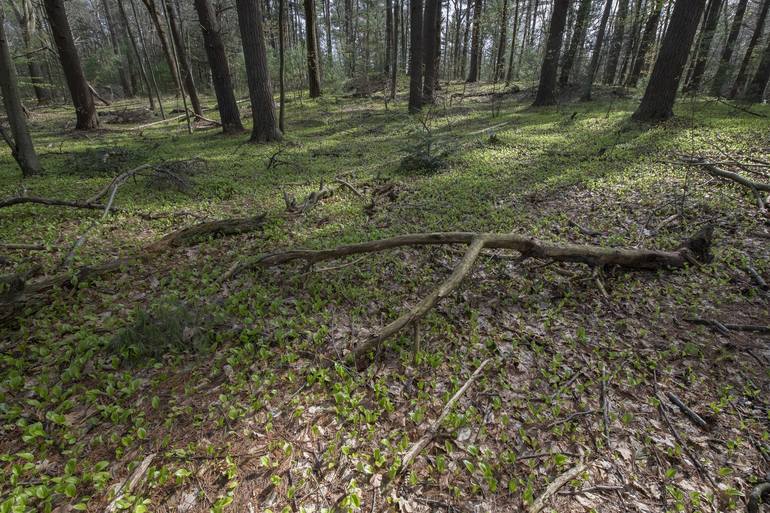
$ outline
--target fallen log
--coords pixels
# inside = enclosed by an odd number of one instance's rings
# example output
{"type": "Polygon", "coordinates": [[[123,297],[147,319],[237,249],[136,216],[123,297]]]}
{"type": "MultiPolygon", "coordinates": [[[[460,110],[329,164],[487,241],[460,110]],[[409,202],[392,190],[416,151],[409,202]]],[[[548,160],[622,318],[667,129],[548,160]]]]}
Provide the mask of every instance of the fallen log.
{"type": "Polygon", "coordinates": [[[684,164],[699,166],[711,175],[720,178],[728,179],[737,183],[751,190],[755,196],[759,210],[763,211],[767,208],[766,201],[762,196],[761,192],[770,192],[770,184],[753,181],[737,173],[720,168],[714,163],[700,157],[683,157],[684,164]]]}
{"type": "Polygon", "coordinates": [[[4,200],[0,200],[0,208],[10,207],[10,206],[29,203],[32,204],[39,204],[51,206],[63,206],[75,208],[95,210],[104,210],[107,205],[78,201],[73,201],[51,198],[47,198],[31,196],[16,196],[4,200]]]}

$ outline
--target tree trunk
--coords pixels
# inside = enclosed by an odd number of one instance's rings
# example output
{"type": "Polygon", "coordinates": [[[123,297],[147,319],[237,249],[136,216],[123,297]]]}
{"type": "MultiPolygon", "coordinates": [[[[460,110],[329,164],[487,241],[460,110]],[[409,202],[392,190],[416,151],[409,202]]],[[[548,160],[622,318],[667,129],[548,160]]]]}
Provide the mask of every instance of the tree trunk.
{"type": "Polygon", "coordinates": [[[472,83],[478,81],[480,68],[480,55],[481,51],[480,46],[480,29],[482,9],[483,5],[482,0],[475,0],[474,3],[473,24],[472,29],[470,53],[470,60],[468,76],[466,82],[472,83]]]}
{"type": "Polygon", "coordinates": [[[118,67],[118,73],[122,88],[123,88],[124,96],[131,97],[135,94],[131,86],[127,63],[122,54],[121,48],[115,25],[109,6],[108,0],[102,0],[103,7],[107,23],[107,27],[112,48],[118,67]]]}
{"type": "Polygon", "coordinates": [[[721,8],[724,0],[711,0],[708,5],[703,26],[699,47],[696,52],[695,63],[692,74],[685,90],[689,92],[693,92],[699,90],[706,67],[707,61],[710,54],[710,48],[718,25],[721,8]]]}
{"type": "Polygon", "coordinates": [[[764,0],[758,15],[755,28],[743,58],[735,80],[729,94],[729,98],[734,98],[740,94],[747,79],[749,66],[754,49],[761,38],[767,16],[770,9],[770,0],[764,0]]]}
{"type": "Polygon", "coordinates": [[[3,102],[11,130],[12,140],[2,131],[2,135],[10,146],[12,154],[21,169],[23,177],[27,177],[40,173],[41,168],[27,125],[19,92],[15,67],[10,52],[4,28],[5,20],[4,7],[0,3],[0,90],[3,96],[3,102]]]}
{"type": "Polygon", "coordinates": [[[344,0],[344,23],[345,45],[345,51],[348,76],[352,76],[354,72],[354,51],[355,37],[353,31],[353,4],[352,0],[344,0]]]}
{"type": "Polygon", "coordinates": [[[399,17],[398,13],[400,12],[399,0],[394,0],[392,5],[393,11],[393,22],[392,41],[390,42],[392,45],[392,59],[390,74],[391,74],[390,97],[392,99],[396,98],[398,62],[398,47],[399,17]]]}
{"type": "Polygon", "coordinates": [[[504,59],[507,42],[507,31],[508,15],[507,11],[508,7],[508,0],[503,0],[502,13],[500,27],[500,34],[497,53],[496,60],[493,72],[493,82],[503,79],[504,59]]]}
{"type": "Polygon", "coordinates": [[[326,48],[325,48],[327,64],[326,65],[328,74],[332,70],[333,62],[332,28],[331,19],[331,9],[330,0],[324,0],[324,12],[325,30],[326,48]]]}
{"type": "Polygon", "coordinates": [[[424,8],[423,25],[422,31],[423,37],[422,43],[424,68],[423,73],[424,77],[423,84],[423,103],[433,103],[435,99],[436,69],[436,62],[438,55],[436,42],[438,34],[436,30],[437,22],[437,7],[440,6],[440,0],[426,0],[424,8]]]}
{"type": "Polygon", "coordinates": [[[584,89],[581,98],[582,101],[591,101],[593,81],[598,69],[602,48],[606,33],[607,24],[612,8],[612,0],[606,0],[605,8],[603,12],[596,40],[584,85],[584,89]]]}
{"type": "Polygon", "coordinates": [[[643,34],[640,42],[638,51],[631,70],[626,81],[626,87],[636,87],[641,76],[646,67],[647,54],[655,39],[661,15],[664,0],[654,0],[653,10],[646,22],[643,34]]]}
{"type": "Polygon", "coordinates": [[[625,29],[629,0],[620,0],[618,6],[618,10],[616,14],[614,23],[615,25],[611,41],[608,49],[609,51],[605,68],[603,82],[607,85],[613,85],[622,47],[625,33],[625,29]]]}
{"type": "Polygon", "coordinates": [[[386,0],[385,4],[386,14],[385,39],[385,57],[383,67],[383,73],[385,77],[389,76],[392,57],[393,24],[393,4],[392,0],[386,0]]]}
{"type": "Polygon", "coordinates": [[[737,40],[740,32],[748,1],[749,0],[739,0],[732,22],[729,33],[722,51],[718,68],[712,82],[710,91],[713,96],[721,96],[723,87],[725,82],[731,65],[731,61],[737,40]]]}
{"type": "Polygon", "coordinates": [[[466,66],[468,59],[469,39],[471,31],[471,13],[474,1],[475,0],[467,0],[467,3],[465,19],[465,25],[463,33],[462,49],[461,56],[459,77],[463,78],[467,77],[466,70],[466,66]]]}
{"type": "Polygon", "coordinates": [[[40,64],[37,59],[33,42],[34,35],[37,31],[37,25],[38,21],[35,7],[30,0],[20,0],[18,7],[14,1],[9,1],[9,4],[13,10],[21,31],[25,49],[27,53],[26,58],[29,75],[38,104],[47,104],[51,99],[51,91],[43,85],[45,82],[40,64]]]}
{"type": "Polygon", "coordinates": [[[220,26],[209,0],[195,0],[195,7],[202,32],[203,39],[217,101],[217,105],[224,134],[241,133],[243,129],[238,108],[233,90],[232,82],[225,49],[220,33],[220,26]]]}
{"type": "Polygon", "coordinates": [[[670,23],[663,40],[662,45],[643,98],[638,108],[632,117],[635,121],[652,122],[665,120],[673,116],[673,107],[678,89],[698,25],[705,6],[705,0],[676,0],[670,23]]]}
{"type": "Polygon", "coordinates": [[[513,76],[513,63],[519,26],[519,5],[521,0],[514,0],[515,2],[513,26],[512,32],[511,47],[508,62],[508,67],[506,72],[505,81],[506,86],[508,86],[512,80],[513,76]]]}
{"type": "Polygon", "coordinates": [[[282,135],[277,126],[268,66],[260,6],[258,0],[236,0],[236,5],[246,67],[246,73],[252,109],[253,127],[251,138],[251,142],[267,142],[281,139],[282,135]]]}
{"type": "Polygon", "coordinates": [[[173,54],[162,22],[154,0],[142,0],[147,9],[154,26],[157,32],[161,47],[178,92],[182,90],[182,85],[179,80],[180,74],[173,54]]]}
{"type": "Polygon", "coordinates": [[[742,99],[751,102],[758,103],[762,102],[764,93],[770,79],[770,39],[768,41],[757,69],[752,80],[748,85],[742,99]]]}
{"type": "Polygon", "coordinates": [[[84,74],[67,18],[63,0],[44,0],[44,4],[50,26],[68,87],[71,95],[77,118],[76,129],[81,130],[88,130],[98,128],[99,123],[93,98],[88,83],[84,74]]]}
{"type": "Polygon", "coordinates": [[[569,78],[573,68],[578,49],[582,47],[584,43],[586,35],[591,8],[592,0],[581,0],[576,17],[576,22],[569,48],[567,50],[563,59],[559,80],[559,85],[563,87],[569,82],[569,78]]]}
{"type": "Polygon", "coordinates": [[[569,8],[569,0],[555,0],[551,18],[545,54],[542,66],[537,94],[533,106],[543,106],[554,105],[557,103],[556,94],[556,88],[557,70],[561,49],[564,29],[569,8]]]}
{"type": "Polygon", "coordinates": [[[199,116],[203,115],[202,109],[195,84],[188,55],[184,45],[184,40],[181,33],[181,27],[179,17],[174,4],[173,0],[169,1],[164,1],[166,9],[168,23],[171,31],[176,54],[178,58],[178,65],[182,74],[182,79],[183,83],[191,102],[194,113],[199,116]]]}
{"type": "Polygon", "coordinates": [[[281,133],[285,133],[285,55],[286,33],[286,0],[279,0],[278,25],[279,70],[279,129],[281,133]]]}
{"type": "Polygon", "coordinates": [[[309,94],[312,99],[321,96],[321,92],[320,73],[317,31],[315,0],[304,0],[306,47],[308,76],[309,94]]]}
{"type": "Polygon", "coordinates": [[[134,0],[129,0],[137,30],[138,38],[146,65],[146,70],[153,87],[162,118],[165,119],[165,114],[161,95],[149,55],[147,49],[147,45],[142,28],[139,22],[138,14],[134,0]]]}
{"type": "Polygon", "coordinates": [[[615,79],[615,84],[624,84],[624,79],[627,75],[627,72],[632,65],[632,62],[636,52],[638,42],[640,38],[642,28],[641,23],[641,7],[644,0],[635,0],[635,6],[634,15],[631,27],[631,33],[628,39],[623,58],[621,68],[615,79]]]}
{"type": "Polygon", "coordinates": [[[422,0],[410,0],[410,52],[409,73],[410,77],[409,100],[409,113],[415,113],[421,110],[422,104],[422,88],[423,66],[422,37],[421,33],[423,24],[423,4],[422,0]]]}
{"type": "Polygon", "coordinates": [[[117,0],[119,14],[121,23],[126,31],[126,36],[136,59],[142,81],[144,82],[151,110],[155,111],[155,102],[153,96],[153,91],[151,87],[150,81],[144,66],[143,59],[133,35],[122,0],[117,0]]]}

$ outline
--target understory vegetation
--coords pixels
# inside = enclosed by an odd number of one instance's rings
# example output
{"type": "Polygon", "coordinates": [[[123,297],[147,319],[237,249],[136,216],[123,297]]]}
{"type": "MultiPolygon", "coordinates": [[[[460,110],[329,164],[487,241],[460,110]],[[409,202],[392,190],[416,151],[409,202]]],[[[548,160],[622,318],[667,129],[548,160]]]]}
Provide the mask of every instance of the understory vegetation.
{"type": "MultiPolygon", "coordinates": [[[[741,511],[757,482],[764,481],[770,455],[768,293],[770,223],[752,191],[686,162],[695,156],[726,167],[742,162],[766,183],[770,157],[769,106],[753,105],[751,113],[708,98],[684,98],[670,121],[650,127],[629,120],[640,99],[597,86],[592,103],[565,101],[555,107],[532,109],[533,90],[490,95],[491,86],[442,83],[442,99],[413,117],[404,113],[405,98],[288,98],[285,139],[260,146],[204,128],[188,136],[185,123],[147,126],[137,102],[116,100],[97,131],[72,131],[72,109],[51,107],[33,110],[29,123],[45,173],[20,180],[8,148],[0,153],[0,197],[32,196],[77,201],[92,197],[123,172],[150,164],[112,190],[114,212],[27,203],[0,208],[1,265],[30,279],[70,272],[67,279],[23,302],[3,301],[0,330],[0,511],[233,511],[244,512],[379,511],[388,506],[401,511],[741,511]],[[683,268],[644,271],[526,258],[507,250],[485,249],[464,282],[412,328],[399,331],[358,366],[345,357],[355,346],[415,305],[449,275],[467,248],[460,245],[408,246],[308,265],[237,267],[248,258],[294,248],[322,249],[410,233],[451,231],[515,233],[548,242],[673,251],[706,226],[714,227],[710,261],[694,261],[683,268]],[[265,215],[255,230],[206,234],[182,245],[152,246],[168,233],[208,221],[265,215]],[[411,464],[401,464],[409,448],[426,433],[451,398],[487,360],[411,464]],[[74,270],[131,256],[108,273],[85,277],[74,270]],[[548,488],[561,475],[568,481],[557,491],[548,488]]],[[[4,298],[26,292],[5,283],[4,298]]]]}

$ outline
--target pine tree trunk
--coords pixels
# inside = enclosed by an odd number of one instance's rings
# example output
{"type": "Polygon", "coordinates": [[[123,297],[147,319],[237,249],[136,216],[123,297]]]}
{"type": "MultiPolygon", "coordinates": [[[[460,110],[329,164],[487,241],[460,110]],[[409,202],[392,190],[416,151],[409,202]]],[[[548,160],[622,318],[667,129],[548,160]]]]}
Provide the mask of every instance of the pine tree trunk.
{"type": "Polygon", "coordinates": [[[740,33],[748,1],[749,0],[739,0],[731,25],[730,30],[721,54],[719,64],[715,75],[712,82],[710,92],[712,96],[721,96],[723,87],[730,69],[731,61],[734,51],[736,42],[740,33]]]}
{"type": "Polygon", "coordinates": [[[581,101],[590,101],[592,93],[593,81],[598,69],[602,48],[606,33],[607,25],[612,8],[612,0],[606,0],[605,7],[602,16],[596,40],[584,85],[581,101]]]}
{"type": "Polygon", "coordinates": [[[393,9],[392,0],[386,0],[385,4],[386,14],[385,39],[385,57],[383,67],[383,73],[385,77],[389,76],[392,57],[391,54],[392,50],[393,28],[393,9]]]}
{"type": "Polygon", "coordinates": [[[312,99],[321,96],[321,91],[320,74],[317,28],[315,0],[304,0],[306,47],[308,76],[309,94],[312,99]]]}
{"type": "Polygon", "coordinates": [[[413,113],[420,112],[422,105],[422,89],[423,67],[422,36],[421,32],[423,24],[423,4],[422,0],[410,0],[410,51],[409,74],[410,78],[409,99],[409,112],[413,113]]]}
{"type": "Polygon", "coordinates": [[[477,82],[479,78],[480,64],[480,29],[482,9],[482,0],[474,0],[474,6],[473,23],[471,39],[469,72],[466,81],[470,83],[477,82]]]}
{"type": "Polygon", "coordinates": [[[729,94],[729,98],[734,98],[739,95],[742,91],[748,75],[748,70],[753,52],[762,35],[765,23],[770,7],[770,0],[764,0],[757,18],[755,28],[743,58],[735,80],[729,94]]]}
{"type": "Polygon", "coordinates": [[[646,68],[647,54],[653,43],[657,32],[662,10],[664,0],[654,0],[653,10],[646,22],[644,30],[634,62],[631,70],[626,81],[626,87],[636,87],[643,72],[646,68]]]}
{"type": "Polygon", "coordinates": [[[569,0],[555,0],[550,22],[548,38],[540,76],[539,85],[536,97],[533,106],[544,106],[553,105],[557,104],[556,91],[557,68],[560,56],[563,36],[567,16],[569,8],[569,0]]]}
{"type": "Polygon", "coordinates": [[[705,0],[676,0],[670,22],[643,98],[632,118],[638,121],[647,122],[663,121],[673,116],[673,107],[677,92],[697,29],[699,21],[705,7],[705,0]]]}
{"type": "Polygon", "coordinates": [[[236,0],[236,6],[246,68],[246,73],[251,103],[253,126],[251,138],[251,142],[267,142],[281,139],[282,135],[277,125],[271,85],[270,81],[260,6],[258,0],[236,0]]]}
{"type": "Polygon", "coordinates": [[[398,44],[399,22],[399,17],[398,13],[400,12],[399,0],[394,0],[392,5],[393,11],[393,25],[392,38],[389,44],[392,44],[392,58],[390,74],[391,74],[390,94],[390,98],[393,99],[396,97],[397,83],[398,59],[398,44]]]}
{"type": "Polygon", "coordinates": [[[438,53],[436,44],[437,34],[436,28],[437,24],[437,8],[440,4],[440,0],[426,0],[424,6],[423,27],[422,31],[423,37],[422,41],[424,70],[423,71],[424,78],[423,83],[423,103],[433,103],[435,99],[436,69],[436,61],[438,53]]]}
{"type": "Polygon", "coordinates": [[[508,62],[508,67],[506,72],[505,81],[506,86],[508,86],[512,80],[513,76],[513,63],[519,26],[519,5],[521,0],[514,0],[515,2],[513,26],[512,32],[511,45],[508,62]]]}
{"type": "Polygon", "coordinates": [[[203,115],[202,109],[198,95],[191,68],[190,63],[181,33],[180,22],[173,0],[168,1],[162,0],[165,4],[168,24],[173,38],[173,43],[176,53],[179,68],[182,74],[182,81],[192,104],[193,112],[199,116],[203,115]]]}
{"type": "Polygon", "coordinates": [[[84,74],[67,18],[63,0],[44,0],[44,4],[50,26],[68,87],[71,95],[77,118],[76,129],[81,130],[88,130],[98,128],[99,123],[93,97],[84,74]]]}
{"type": "Polygon", "coordinates": [[[241,133],[243,129],[238,108],[233,90],[231,77],[225,49],[220,33],[220,26],[209,0],[194,0],[195,7],[201,29],[213,84],[217,100],[217,105],[224,134],[241,133]]]}
{"type": "Polygon", "coordinates": [[[620,70],[615,79],[615,84],[623,84],[628,70],[632,65],[632,61],[635,55],[638,41],[640,38],[642,28],[641,23],[641,12],[642,0],[635,0],[635,6],[634,17],[631,26],[631,33],[625,48],[625,50],[620,70]]]}
{"type": "Polygon", "coordinates": [[[592,0],[581,0],[576,17],[575,26],[570,44],[565,54],[562,64],[559,80],[559,85],[563,87],[569,82],[569,78],[573,68],[578,49],[583,46],[587,32],[592,0]]]}
{"type": "Polygon", "coordinates": [[[616,14],[613,35],[608,50],[608,56],[604,74],[603,83],[611,86],[614,82],[623,42],[629,0],[620,0],[618,6],[618,10],[616,14]]]}
{"type": "Polygon", "coordinates": [[[348,75],[350,78],[354,72],[354,51],[355,37],[353,31],[353,4],[352,0],[344,0],[344,23],[345,45],[345,51],[348,75]]]}
{"type": "Polygon", "coordinates": [[[5,21],[4,6],[0,2],[0,90],[3,96],[3,102],[13,138],[12,142],[3,131],[3,136],[11,147],[11,153],[21,169],[23,177],[31,176],[41,172],[41,167],[28,129],[19,91],[15,67],[11,55],[4,27],[5,21]]]}
{"type": "Polygon", "coordinates": [[[285,134],[285,55],[286,33],[286,0],[279,0],[278,25],[279,70],[279,130],[285,134]]]}
{"type": "Polygon", "coordinates": [[[462,48],[460,64],[460,72],[457,78],[466,78],[467,76],[466,70],[468,58],[469,40],[471,32],[471,16],[474,0],[467,0],[467,3],[465,19],[465,24],[463,34],[462,48]]]}
{"type": "Polygon", "coordinates": [[[331,9],[330,0],[324,0],[324,10],[325,32],[326,46],[327,74],[331,72],[333,65],[333,51],[332,38],[331,9]]]}
{"type": "Polygon", "coordinates": [[[696,56],[692,74],[685,90],[689,92],[698,91],[700,87],[710,52],[710,48],[718,25],[721,8],[724,0],[711,0],[708,5],[703,25],[702,36],[700,40],[699,48],[696,52],[696,56]]]}
{"type": "Polygon", "coordinates": [[[142,0],[146,8],[155,27],[162,50],[175,84],[178,91],[182,91],[182,85],[179,80],[180,74],[169,43],[166,32],[161,21],[160,15],[155,4],[154,0],[142,0]]]}
{"type": "Polygon", "coordinates": [[[751,102],[758,103],[762,102],[764,93],[770,79],[770,39],[768,41],[759,64],[751,81],[748,85],[742,99],[751,102]]]}

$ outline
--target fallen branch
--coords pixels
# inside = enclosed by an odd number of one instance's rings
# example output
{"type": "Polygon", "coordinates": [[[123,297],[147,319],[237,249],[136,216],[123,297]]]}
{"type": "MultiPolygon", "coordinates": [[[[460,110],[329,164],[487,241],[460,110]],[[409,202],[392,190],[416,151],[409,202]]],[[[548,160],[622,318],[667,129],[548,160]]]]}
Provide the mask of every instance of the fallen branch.
{"type": "Polygon", "coordinates": [[[294,215],[302,215],[308,212],[318,204],[322,200],[332,196],[333,192],[332,190],[326,187],[321,183],[319,186],[319,190],[313,191],[299,204],[294,196],[290,195],[284,191],[283,195],[286,206],[287,213],[294,215]]]}
{"type": "Polygon", "coordinates": [[[104,105],[109,106],[111,105],[109,101],[105,100],[96,90],[91,84],[88,84],[88,88],[92,95],[104,104],[104,105]]]}
{"type": "Polygon", "coordinates": [[[683,157],[683,163],[690,165],[696,165],[702,168],[713,176],[731,180],[751,190],[754,194],[757,200],[758,206],[760,210],[765,210],[766,206],[765,201],[759,191],[770,192],[770,184],[766,184],[761,182],[755,182],[746,178],[739,174],[719,168],[718,166],[700,157],[683,157]]]}
{"type": "Polygon", "coordinates": [[[186,113],[181,115],[153,122],[135,127],[134,127],[129,130],[134,131],[151,127],[157,125],[166,123],[182,119],[187,117],[186,113]]]}
{"type": "Polygon", "coordinates": [[[357,196],[363,199],[364,195],[359,191],[351,184],[347,181],[341,178],[335,178],[334,181],[342,185],[351,191],[357,196]]]}
{"type": "Polygon", "coordinates": [[[0,249],[7,250],[24,250],[35,251],[44,250],[45,246],[41,244],[27,244],[19,243],[21,244],[11,243],[0,243],[0,249]]]}
{"type": "Polygon", "coordinates": [[[686,416],[695,424],[705,430],[708,428],[708,423],[699,415],[682,402],[676,395],[671,392],[667,392],[666,394],[670,401],[678,407],[682,413],[686,416]]]}
{"type": "Polygon", "coordinates": [[[586,465],[581,462],[579,464],[557,477],[546,489],[532,504],[528,509],[528,513],[538,513],[545,507],[546,501],[559,491],[566,484],[573,479],[574,479],[586,469],[586,465]]]}
{"type": "Polygon", "coordinates": [[[63,206],[75,208],[95,210],[104,210],[107,205],[86,202],[65,200],[30,196],[15,196],[17,197],[8,198],[0,201],[0,208],[3,208],[15,205],[30,203],[31,204],[39,204],[51,206],[63,206]]]}
{"type": "Polygon", "coordinates": [[[568,219],[568,224],[578,229],[583,235],[590,236],[598,236],[603,235],[602,232],[596,231],[585,227],[579,224],[572,219],[568,219]]]}
{"type": "Polygon", "coordinates": [[[684,321],[692,324],[708,326],[724,334],[729,334],[730,331],[737,331],[761,333],[770,333],[770,326],[762,325],[746,325],[732,324],[728,323],[724,324],[715,320],[695,318],[685,318],[684,321]]]}
{"type": "Polygon", "coordinates": [[[112,513],[118,510],[118,503],[124,496],[131,495],[139,483],[145,476],[150,466],[156,455],[155,453],[151,453],[143,459],[143,460],[135,469],[127,481],[125,481],[118,486],[114,500],[110,502],[110,503],[105,510],[105,513],[112,513]]]}

